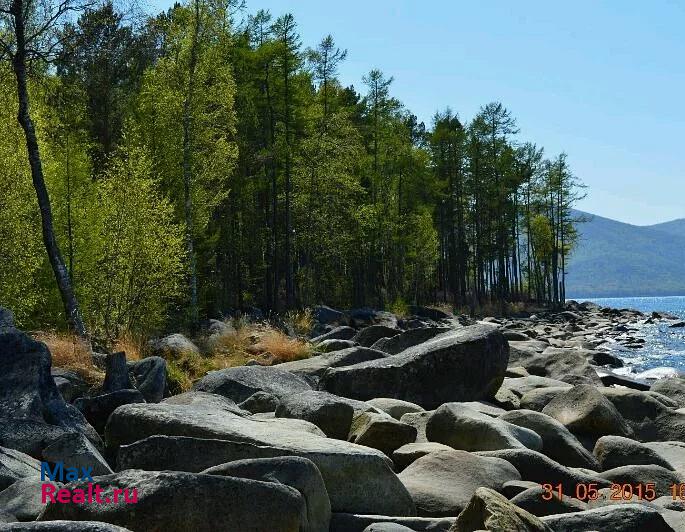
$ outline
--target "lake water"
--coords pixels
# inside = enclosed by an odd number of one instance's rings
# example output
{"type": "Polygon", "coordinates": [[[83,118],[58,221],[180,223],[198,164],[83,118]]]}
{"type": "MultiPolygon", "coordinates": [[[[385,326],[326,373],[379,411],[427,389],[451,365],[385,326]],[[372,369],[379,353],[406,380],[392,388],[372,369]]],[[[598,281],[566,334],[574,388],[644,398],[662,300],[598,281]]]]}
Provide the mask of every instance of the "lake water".
{"type": "MultiPolygon", "coordinates": [[[[640,330],[633,335],[646,339],[644,348],[637,350],[626,348],[615,343],[610,346],[613,352],[622,358],[627,366],[615,372],[646,378],[651,377],[656,378],[670,376],[676,371],[685,374],[685,328],[670,328],[666,322],[657,324],[642,324],[636,327],[640,330]]],[[[668,297],[640,297],[620,298],[576,299],[576,301],[590,301],[606,307],[635,309],[648,314],[654,311],[662,311],[670,313],[685,319],[685,296],[670,296],[668,297]]]]}

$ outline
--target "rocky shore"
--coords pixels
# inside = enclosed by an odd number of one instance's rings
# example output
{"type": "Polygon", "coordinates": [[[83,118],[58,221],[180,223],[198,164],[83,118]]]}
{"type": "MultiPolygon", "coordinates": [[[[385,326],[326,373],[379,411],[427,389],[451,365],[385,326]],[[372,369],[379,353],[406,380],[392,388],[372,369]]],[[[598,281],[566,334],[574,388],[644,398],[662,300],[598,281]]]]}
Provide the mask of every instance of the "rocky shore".
{"type": "MultiPolygon", "coordinates": [[[[81,531],[389,532],[554,531],[685,531],[685,379],[671,378],[649,383],[614,373],[623,362],[604,346],[613,341],[634,349],[642,347],[636,325],[652,319],[677,324],[673,317],[569,302],[563,311],[476,320],[418,306],[408,319],[373,310],[339,311],[321,306],[315,311],[314,357],[270,366],[251,364],[210,373],[196,382],[190,392],[169,396],[164,358],[155,355],[132,364],[120,352],[100,357],[107,374],[101,389],[83,395],[83,383],[74,372],[52,366],[48,347],[15,328],[10,313],[0,309],[0,530],[81,531]],[[91,473],[80,477],[41,481],[41,471],[59,464],[91,473]],[[80,501],[75,494],[88,492],[89,484],[101,487],[103,503],[80,501]],[[41,495],[47,482],[64,491],[62,499],[42,504],[41,495]],[[133,503],[116,495],[136,489],[133,503]]],[[[158,342],[168,349],[193,348],[189,339],[174,335],[158,342]]]]}

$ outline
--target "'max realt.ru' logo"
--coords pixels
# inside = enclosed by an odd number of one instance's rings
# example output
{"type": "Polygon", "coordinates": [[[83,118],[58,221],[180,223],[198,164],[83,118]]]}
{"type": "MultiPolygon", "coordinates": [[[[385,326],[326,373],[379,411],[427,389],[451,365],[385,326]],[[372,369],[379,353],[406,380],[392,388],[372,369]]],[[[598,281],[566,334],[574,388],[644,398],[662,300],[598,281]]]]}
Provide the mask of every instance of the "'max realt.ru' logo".
{"type": "Polygon", "coordinates": [[[127,504],[137,503],[138,497],[137,488],[113,488],[106,492],[98,485],[93,483],[93,467],[65,467],[64,462],[56,462],[52,468],[48,462],[41,462],[41,479],[43,483],[41,489],[41,500],[43,504],[49,503],[102,504],[123,502],[127,504]],[[48,481],[66,483],[78,481],[88,482],[86,489],[76,487],[72,488],[67,487],[59,489],[48,481]]]}

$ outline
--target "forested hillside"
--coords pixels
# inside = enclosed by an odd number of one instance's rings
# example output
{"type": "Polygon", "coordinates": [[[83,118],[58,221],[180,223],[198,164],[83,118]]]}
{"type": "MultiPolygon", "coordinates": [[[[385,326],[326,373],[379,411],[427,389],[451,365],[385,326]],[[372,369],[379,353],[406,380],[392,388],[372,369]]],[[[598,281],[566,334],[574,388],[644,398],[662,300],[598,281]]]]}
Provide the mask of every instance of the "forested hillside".
{"type": "Polygon", "coordinates": [[[578,225],[578,244],[570,257],[566,279],[567,293],[571,298],[586,297],[659,296],[685,294],[685,230],[682,219],[650,226],[637,226],[577,211],[574,216],[587,222],[578,225]]]}
{"type": "Polygon", "coordinates": [[[282,311],[322,302],[343,307],[360,306],[401,309],[408,304],[445,302],[459,308],[532,299],[551,303],[563,301],[565,260],[576,238],[571,208],[580,191],[565,154],[547,157],[540,146],[526,141],[511,113],[500,103],[487,103],[468,121],[439,101],[431,124],[424,124],[393,96],[392,77],[375,68],[354,86],[343,86],[337,74],[347,52],[328,35],[318,43],[302,43],[293,16],[244,10],[232,2],[191,1],[144,20],[126,16],[112,3],[86,5],[73,0],[39,5],[25,0],[0,0],[0,188],[0,299],[25,326],[63,328],[68,321],[77,332],[112,339],[127,331],[152,332],[172,324],[191,327],[203,318],[254,305],[266,311],[282,311]]]}

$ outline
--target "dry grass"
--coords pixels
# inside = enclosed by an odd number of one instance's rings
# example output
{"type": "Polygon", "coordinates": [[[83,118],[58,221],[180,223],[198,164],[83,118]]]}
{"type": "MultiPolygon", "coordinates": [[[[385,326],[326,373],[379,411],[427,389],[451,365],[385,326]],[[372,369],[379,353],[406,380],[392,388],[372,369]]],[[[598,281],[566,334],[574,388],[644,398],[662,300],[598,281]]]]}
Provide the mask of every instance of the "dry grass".
{"type": "Polygon", "coordinates": [[[258,341],[251,349],[263,353],[267,353],[271,355],[275,362],[286,362],[308,358],[311,354],[311,346],[301,340],[289,337],[281,331],[271,328],[267,328],[257,333],[258,341]]]}
{"type": "Polygon", "coordinates": [[[144,339],[125,332],[122,336],[115,341],[112,350],[114,352],[125,351],[127,360],[132,361],[136,361],[141,359],[146,343],[144,339]]]}
{"type": "Polygon", "coordinates": [[[296,334],[305,336],[310,334],[315,325],[315,322],[312,310],[307,308],[301,311],[289,311],[285,317],[285,321],[291,325],[296,334]]]}
{"type": "Polygon", "coordinates": [[[37,340],[46,344],[50,351],[52,358],[52,366],[65,368],[73,371],[80,375],[90,386],[97,386],[103,382],[105,373],[93,364],[89,346],[79,338],[72,334],[53,332],[37,332],[32,335],[37,340]]]}

